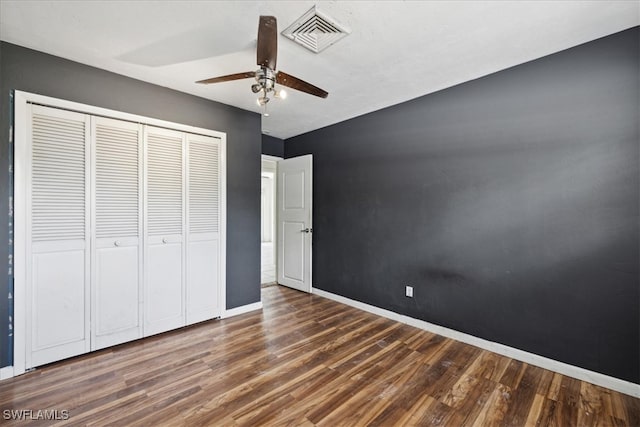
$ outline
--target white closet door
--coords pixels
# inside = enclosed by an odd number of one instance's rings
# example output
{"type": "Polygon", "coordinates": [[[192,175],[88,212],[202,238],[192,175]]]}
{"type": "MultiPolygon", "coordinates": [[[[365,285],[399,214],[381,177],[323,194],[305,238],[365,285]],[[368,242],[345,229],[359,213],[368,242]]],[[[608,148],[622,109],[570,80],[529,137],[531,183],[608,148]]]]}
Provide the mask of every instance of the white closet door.
{"type": "Polygon", "coordinates": [[[185,325],[184,285],[184,232],[185,228],[184,201],[184,133],[146,126],[145,131],[145,151],[146,155],[145,176],[146,209],[145,224],[145,249],[144,335],[146,336],[176,328],[185,325]]]}
{"type": "Polygon", "coordinates": [[[91,349],[95,350],[142,337],[141,296],[141,277],[142,253],[140,245],[142,233],[142,199],[139,194],[142,184],[142,138],[141,125],[134,123],[96,117],[91,119],[94,145],[93,153],[94,189],[94,250],[92,254],[92,342],[91,349]]]}
{"type": "Polygon", "coordinates": [[[220,273],[220,233],[219,226],[221,214],[220,209],[221,182],[220,177],[221,166],[220,139],[190,134],[187,137],[187,196],[188,228],[186,306],[186,323],[190,324],[221,316],[221,305],[219,299],[220,273]]]}
{"type": "Polygon", "coordinates": [[[89,117],[83,114],[32,105],[28,118],[29,124],[28,158],[30,163],[27,174],[27,262],[26,292],[27,300],[27,347],[25,365],[29,368],[89,351],[90,336],[89,327],[89,210],[89,181],[86,167],[89,163],[89,117]]]}

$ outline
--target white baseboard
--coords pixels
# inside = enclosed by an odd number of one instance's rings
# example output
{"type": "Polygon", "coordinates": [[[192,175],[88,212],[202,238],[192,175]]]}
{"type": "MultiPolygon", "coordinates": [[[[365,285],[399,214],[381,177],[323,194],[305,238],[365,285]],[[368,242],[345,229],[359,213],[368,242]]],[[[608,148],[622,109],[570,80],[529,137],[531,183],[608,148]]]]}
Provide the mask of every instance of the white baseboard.
{"type": "Polygon", "coordinates": [[[3,380],[8,379],[14,377],[14,371],[13,366],[9,366],[1,368],[0,369],[0,380],[3,380]]]}
{"type": "Polygon", "coordinates": [[[532,353],[480,338],[464,333],[374,306],[354,300],[319,289],[313,288],[312,293],[383,317],[403,323],[486,350],[539,367],[629,395],[635,397],[640,397],[640,385],[558,361],[532,353]]]}
{"type": "Polygon", "coordinates": [[[263,306],[261,301],[255,303],[249,304],[231,309],[225,311],[221,317],[222,318],[227,318],[257,310],[262,310],[263,306]]]}

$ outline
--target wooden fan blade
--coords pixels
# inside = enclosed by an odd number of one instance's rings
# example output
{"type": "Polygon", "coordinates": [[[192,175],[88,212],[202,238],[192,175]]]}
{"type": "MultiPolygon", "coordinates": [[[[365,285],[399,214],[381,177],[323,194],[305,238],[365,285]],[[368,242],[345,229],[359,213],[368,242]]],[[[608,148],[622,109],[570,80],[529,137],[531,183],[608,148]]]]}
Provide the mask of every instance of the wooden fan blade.
{"type": "Polygon", "coordinates": [[[248,78],[255,77],[255,71],[250,71],[252,72],[246,72],[227,75],[198,81],[195,83],[208,84],[223,82],[248,78]]]}
{"type": "Polygon", "coordinates": [[[261,66],[265,66],[269,68],[274,72],[276,68],[277,56],[277,19],[273,16],[260,16],[257,40],[257,65],[261,66]]]}
{"type": "Polygon", "coordinates": [[[276,82],[282,85],[316,96],[323,98],[327,98],[328,92],[302,80],[281,71],[276,74],[276,82]]]}

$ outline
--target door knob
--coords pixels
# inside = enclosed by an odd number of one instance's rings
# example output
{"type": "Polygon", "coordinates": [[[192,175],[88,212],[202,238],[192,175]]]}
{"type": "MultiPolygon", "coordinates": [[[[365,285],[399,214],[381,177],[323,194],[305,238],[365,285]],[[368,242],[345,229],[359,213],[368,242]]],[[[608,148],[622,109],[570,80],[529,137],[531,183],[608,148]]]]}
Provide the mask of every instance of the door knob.
{"type": "Polygon", "coordinates": [[[300,231],[303,231],[301,232],[308,233],[312,233],[312,228],[306,228],[300,231]]]}
{"type": "Polygon", "coordinates": [[[120,241],[116,240],[115,242],[114,240],[114,246],[118,247],[119,245],[120,247],[120,241]]]}
{"type": "Polygon", "coordinates": [[[168,242],[167,238],[162,238],[162,243],[167,243],[168,242]]]}

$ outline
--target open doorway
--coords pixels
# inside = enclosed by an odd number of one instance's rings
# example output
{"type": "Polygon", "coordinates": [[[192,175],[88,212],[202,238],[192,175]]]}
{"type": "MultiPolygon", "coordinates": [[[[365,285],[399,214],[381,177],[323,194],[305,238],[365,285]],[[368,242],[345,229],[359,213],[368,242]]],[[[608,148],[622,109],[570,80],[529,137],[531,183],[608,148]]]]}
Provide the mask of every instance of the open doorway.
{"type": "Polygon", "coordinates": [[[276,284],[277,280],[277,273],[276,268],[277,262],[276,215],[277,165],[280,158],[266,155],[262,155],[261,182],[261,286],[267,286],[276,284]]]}

